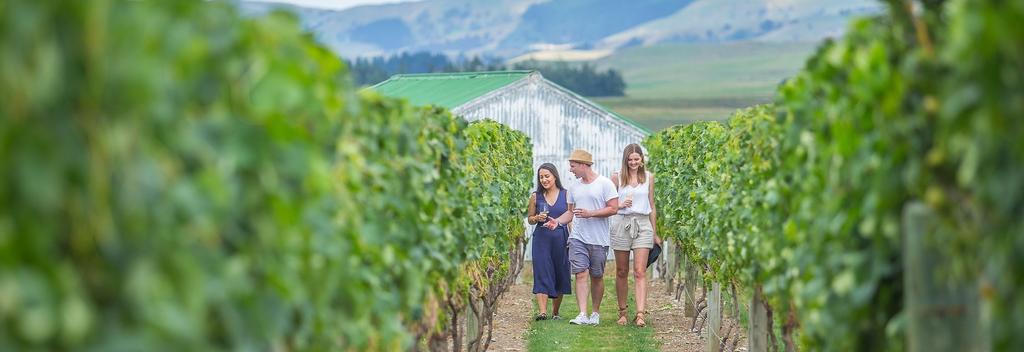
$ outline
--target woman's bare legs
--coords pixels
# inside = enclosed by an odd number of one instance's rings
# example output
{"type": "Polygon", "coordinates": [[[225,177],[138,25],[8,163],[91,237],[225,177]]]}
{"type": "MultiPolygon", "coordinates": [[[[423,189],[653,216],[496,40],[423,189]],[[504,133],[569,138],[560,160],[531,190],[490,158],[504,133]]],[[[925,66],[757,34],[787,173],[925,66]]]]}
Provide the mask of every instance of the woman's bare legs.
{"type": "Polygon", "coordinates": [[[646,274],[648,257],[650,250],[649,248],[633,248],[634,260],[633,264],[634,270],[635,292],[635,299],[637,306],[637,316],[634,322],[639,326],[645,326],[646,303],[647,281],[646,274]]]}
{"type": "MultiPolygon", "coordinates": [[[[548,295],[547,295],[543,293],[538,293],[537,295],[536,293],[536,298],[539,314],[540,315],[546,315],[548,295]]],[[[557,311],[557,308],[555,308],[555,311],[557,311]]]]}
{"type": "Polygon", "coordinates": [[[615,250],[616,274],[615,287],[616,285],[616,294],[619,312],[618,313],[619,317],[617,323],[624,326],[627,322],[626,312],[628,301],[628,280],[630,251],[625,251],[615,250]]]}
{"type": "Polygon", "coordinates": [[[559,296],[555,298],[553,298],[553,304],[552,317],[557,316],[558,316],[560,311],[560,307],[562,300],[563,296],[559,296]]]}

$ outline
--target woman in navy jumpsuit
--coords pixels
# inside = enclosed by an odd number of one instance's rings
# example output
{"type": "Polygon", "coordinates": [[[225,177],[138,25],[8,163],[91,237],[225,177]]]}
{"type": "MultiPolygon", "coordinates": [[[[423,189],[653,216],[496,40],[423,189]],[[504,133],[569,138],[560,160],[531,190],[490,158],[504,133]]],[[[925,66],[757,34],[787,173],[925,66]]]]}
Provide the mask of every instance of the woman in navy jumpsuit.
{"type": "Polygon", "coordinates": [[[535,320],[547,320],[547,299],[553,299],[552,319],[560,319],[559,309],[563,294],[571,293],[570,273],[567,252],[568,224],[572,219],[572,213],[567,204],[567,191],[562,185],[556,168],[551,163],[545,163],[538,170],[537,191],[531,195],[528,213],[529,224],[536,224],[532,239],[533,278],[534,278],[533,292],[536,296],[539,313],[535,320]]]}

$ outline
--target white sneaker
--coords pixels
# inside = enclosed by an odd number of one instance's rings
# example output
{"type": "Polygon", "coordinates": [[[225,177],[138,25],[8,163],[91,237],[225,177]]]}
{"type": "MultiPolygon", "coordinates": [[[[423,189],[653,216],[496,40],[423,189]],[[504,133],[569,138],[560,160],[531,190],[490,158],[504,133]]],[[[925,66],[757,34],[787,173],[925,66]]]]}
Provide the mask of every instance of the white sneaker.
{"type": "Polygon", "coordinates": [[[591,314],[591,315],[588,320],[590,325],[599,325],[600,319],[600,314],[596,311],[591,314]]]}
{"type": "Polygon", "coordinates": [[[577,317],[569,321],[570,324],[575,325],[587,325],[591,322],[590,321],[585,314],[581,312],[577,317]]]}

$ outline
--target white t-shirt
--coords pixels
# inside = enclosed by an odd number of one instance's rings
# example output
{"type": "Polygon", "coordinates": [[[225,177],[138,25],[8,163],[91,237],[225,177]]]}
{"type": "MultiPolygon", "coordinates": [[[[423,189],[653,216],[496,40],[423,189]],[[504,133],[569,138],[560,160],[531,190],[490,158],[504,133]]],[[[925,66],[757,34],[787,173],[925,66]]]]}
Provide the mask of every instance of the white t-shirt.
{"type": "Polygon", "coordinates": [[[651,175],[648,171],[644,182],[636,186],[632,186],[626,185],[624,181],[625,177],[621,177],[620,184],[620,206],[625,200],[627,196],[632,196],[632,206],[628,208],[619,209],[617,214],[626,215],[634,214],[645,215],[649,215],[652,210],[649,198],[649,184],[651,181],[651,175]]]}
{"type": "MultiPolygon", "coordinates": [[[[607,207],[607,201],[619,197],[611,180],[606,177],[599,175],[591,184],[580,183],[570,190],[567,203],[574,204],[575,208],[593,211],[607,207]]],[[[575,238],[587,244],[609,246],[609,223],[607,217],[592,217],[588,218],[574,218],[570,238],[575,238]]]]}

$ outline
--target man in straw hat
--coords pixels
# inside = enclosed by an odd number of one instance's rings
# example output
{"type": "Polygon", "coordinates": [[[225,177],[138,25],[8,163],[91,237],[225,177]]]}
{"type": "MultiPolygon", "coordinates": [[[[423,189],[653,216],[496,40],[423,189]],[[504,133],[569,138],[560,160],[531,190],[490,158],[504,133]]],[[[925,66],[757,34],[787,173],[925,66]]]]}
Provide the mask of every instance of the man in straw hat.
{"type": "Polygon", "coordinates": [[[615,187],[611,180],[598,174],[592,169],[593,159],[591,154],[583,150],[574,150],[569,157],[570,170],[581,182],[568,193],[567,202],[574,215],[572,232],[569,237],[569,258],[571,271],[575,276],[576,297],[580,312],[578,316],[570,321],[570,324],[583,325],[598,325],[600,320],[599,310],[604,290],[603,276],[609,245],[609,228],[608,217],[616,214],[618,207],[618,195],[615,187]],[[590,294],[593,306],[592,314],[587,315],[586,293],[588,286],[586,276],[590,276],[590,294]]]}

